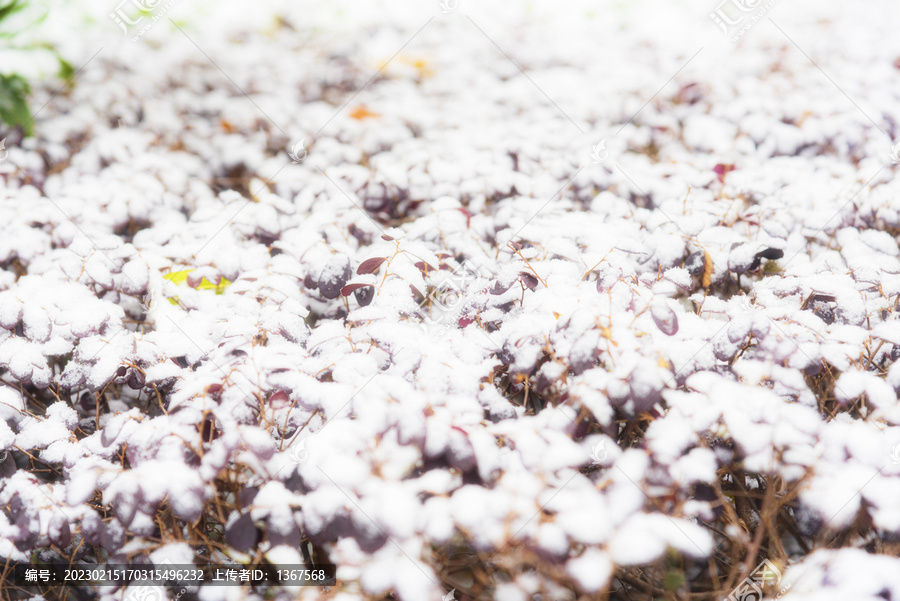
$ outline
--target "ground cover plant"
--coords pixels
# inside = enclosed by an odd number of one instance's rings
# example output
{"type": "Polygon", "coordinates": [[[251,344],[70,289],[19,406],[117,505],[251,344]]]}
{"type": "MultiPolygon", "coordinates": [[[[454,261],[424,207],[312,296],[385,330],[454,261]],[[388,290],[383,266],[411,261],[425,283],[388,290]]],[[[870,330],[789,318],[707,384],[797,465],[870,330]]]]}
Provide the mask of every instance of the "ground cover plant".
{"type": "MultiPolygon", "coordinates": [[[[0,43],[0,594],[9,599],[200,600],[621,600],[900,599],[900,404],[900,183],[900,39],[891,34],[898,7],[738,0],[618,3],[324,2],[197,3],[129,0],[118,4],[53,3],[0,43]],[[17,567],[148,565],[335,566],[335,579],[326,585],[131,583],[101,587],[24,580],[17,567]]],[[[37,5],[0,3],[0,32],[9,18],[37,5]]]]}

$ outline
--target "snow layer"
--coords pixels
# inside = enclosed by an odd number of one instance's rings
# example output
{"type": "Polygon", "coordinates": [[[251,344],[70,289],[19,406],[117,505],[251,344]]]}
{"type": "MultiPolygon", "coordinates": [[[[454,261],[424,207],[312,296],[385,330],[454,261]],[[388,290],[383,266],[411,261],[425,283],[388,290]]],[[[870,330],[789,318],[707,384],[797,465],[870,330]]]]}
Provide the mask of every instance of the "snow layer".
{"type": "MultiPolygon", "coordinates": [[[[890,34],[900,8],[882,1],[868,11],[808,1],[782,3],[732,44],[720,35],[707,2],[531,2],[526,9],[499,3],[297,3],[269,0],[258,3],[183,3],[145,32],[122,35],[105,6],[74,6],[52,13],[43,27],[84,70],[67,93],[36,85],[36,137],[7,139],[0,194],[0,472],[0,558],[24,559],[32,550],[88,554],[101,547],[111,561],[140,552],[186,564],[197,549],[156,536],[159,515],[183,524],[221,522],[229,560],[247,560],[259,550],[273,564],[299,563],[312,545],[340,570],[334,599],[374,598],[392,592],[403,601],[458,595],[505,600],[603,593],[618,570],[665,565],[674,554],[697,571],[722,558],[722,547],[750,548],[754,511],[740,519],[734,490],[775,485],[797,494],[787,512],[801,536],[846,540],[844,549],[807,553],[786,534],[782,546],[790,598],[884,598],[896,568],[881,544],[900,535],[900,405],[900,351],[897,151],[899,37],[890,34]],[[496,556],[494,582],[478,590],[473,578],[451,581],[444,563],[496,556]],[[66,35],[74,22],[84,23],[84,36],[66,35]]],[[[239,593],[208,587],[201,599],[237,598],[239,593]]]]}

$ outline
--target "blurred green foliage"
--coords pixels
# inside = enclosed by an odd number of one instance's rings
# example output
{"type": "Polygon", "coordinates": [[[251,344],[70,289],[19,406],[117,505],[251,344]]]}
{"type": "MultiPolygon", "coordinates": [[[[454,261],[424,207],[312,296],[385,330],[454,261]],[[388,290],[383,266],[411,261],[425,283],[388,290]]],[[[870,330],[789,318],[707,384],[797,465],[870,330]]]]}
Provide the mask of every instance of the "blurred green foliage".
{"type": "MultiPolygon", "coordinates": [[[[49,51],[55,56],[59,65],[58,76],[68,82],[74,75],[74,70],[71,64],[60,56],[51,44],[42,42],[19,43],[19,39],[24,31],[37,27],[46,17],[47,13],[42,10],[28,11],[31,6],[30,0],[0,0],[0,47],[25,51],[49,51]]],[[[31,92],[31,87],[25,77],[16,73],[0,72],[0,121],[9,126],[20,127],[26,136],[33,135],[34,123],[29,109],[27,100],[31,92]]]]}
{"type": "Polygon", "coordinates": [[[8,125],[22,127],[26,136],[33,135],[33,122],[27,102],[27,98],[30,93],[30,86],[24,78],[18,75],[0,75],[0,120],[8,125]]]}

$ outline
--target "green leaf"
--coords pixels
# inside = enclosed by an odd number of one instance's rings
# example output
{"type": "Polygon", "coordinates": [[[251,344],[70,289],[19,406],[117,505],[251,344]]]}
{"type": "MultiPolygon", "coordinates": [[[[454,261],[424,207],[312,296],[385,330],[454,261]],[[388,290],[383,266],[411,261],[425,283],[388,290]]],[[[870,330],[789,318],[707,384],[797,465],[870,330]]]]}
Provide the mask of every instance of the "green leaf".
{"type": "Polygon", "coordinates": [[[681,571],[671,570],[665,575],[664,586],[667,591],[676,591],[685,584],[685,577],[681,571]]]}
{"type": "Polygon", "coordinates": [[[57,57],[59,64],[59,68],[58,77],[63,80],[67,81],[73,78],[75,74],[75,71],[73,65],[61,57],[57,57]]]}
{"type": "Polygon", "coordinates": [[[33,121],[27,103],[27,98],[30,94],[30,86],[24,78],[18,75],[0,75],[0,120],[10,126],[20,126],[27,137],[33,135],[33,121]]]}
{"type": "Polygon", "coordinates": [[[13,1],[3,4],[0,8],[0,23],[6,18],[18,12],[19,12],[25,8],[25,3],[19,0],[11,0],[13,1]]]}

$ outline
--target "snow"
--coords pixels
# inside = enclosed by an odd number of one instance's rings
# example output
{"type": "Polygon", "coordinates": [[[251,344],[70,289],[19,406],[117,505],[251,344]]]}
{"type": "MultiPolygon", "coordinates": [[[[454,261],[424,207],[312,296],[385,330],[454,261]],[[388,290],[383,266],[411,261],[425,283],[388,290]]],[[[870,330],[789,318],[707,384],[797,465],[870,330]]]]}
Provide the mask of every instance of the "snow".
{"type": "Polygon", "coordinates": [[[183,464],[172,462],[167,465],[160,466],[169,477],[167,489],[168,500],[175,514],[187,521],[192,522],[201,516],[203,512],[206,492],[202,481],[196,471],[183,464]]]}
{"type": "Polygon", "coordinates": [[[52,420],[42,420],[34,418],[30,418],[24,422],[16,437],[16,446],[23,449],[38,449],[45,448],[54,442],[61,440],[65,440],[69,438],[70,432],[66,425],[60,421],[52,420]]]}
{"type": "Polygon", "coordinates": [[[5,451],[10,449],[13,445],[16,439],[16,435],[15,434],[6,422],[0,422],[0,450],[5,451]]]}
{"type": "Polygon", "coordinates": [[[650,525],[649,515],[634,514],[635,516],[619,527],[609,545],[609,549],[612,560],[618,565],[635,565],[651,563],[660,557],[665,552],[666,542],[650,525]]]}
{"type": "Polygon", "coordinates": [[[566,565],[566,569],[581,590],[588,593],[594,593],[607,585],[612,574],[613,565],[608,554],[593,548],[589,548],[580,556],[569,560],[566,565]]]}
{"type": "Polygon", "coordinates": [[[23,310],[23,306],[22,302],[18,300],[12,292],[8,291],[0,292],[0,326],[7,329],[13,329],[22,316],[23,310]]]}
{"type": "MultiPolygon", "coordinates": [[[[564,506],[560,509],[557,518],[557,522],[562,530],[571,540],[588,545],[596,545],[606,542],[612,529],[605,511],[605,503],[603,499],[591,499],[588,495],[582,494],[578,505],[564,506]]],[[[557,502],[552,507],[557,508],[557,502]]]]}
{"type": "Polygon", "coordinates": [[[782,582],[784,588],[788,588],[787,593],[781,598],[791,601],[820,598],[824,593],[836,599],[848,594],[861,599],[892,598],[900,594],[900,586],[892,576],[898,565],[898,559],[882,555],[870,555],[860,549],[821,549],[815,551],[802,561],[788,570],[782,582]]]}
{"type": "Polygon", "coordinates": [[[24,398],[20,392],[11,388],[3,387],[0,390],[0,414],[4,421],[11,421],[18,422],[24,415],[25,407],[24,398]]]}
{"type": "Polygon", "coordinates": [[[94,493],[99,475],[96,469],[85,469],[79,470],[70,477],[66,487],[67,494],[66,499],[69,505],[76,506],[87,501],[94,493]]]}

